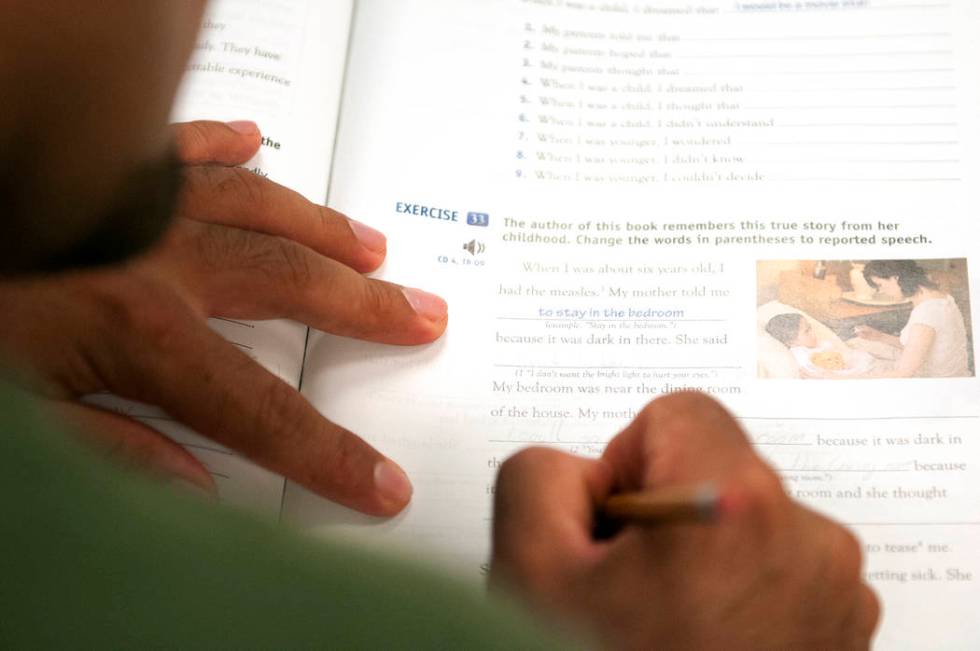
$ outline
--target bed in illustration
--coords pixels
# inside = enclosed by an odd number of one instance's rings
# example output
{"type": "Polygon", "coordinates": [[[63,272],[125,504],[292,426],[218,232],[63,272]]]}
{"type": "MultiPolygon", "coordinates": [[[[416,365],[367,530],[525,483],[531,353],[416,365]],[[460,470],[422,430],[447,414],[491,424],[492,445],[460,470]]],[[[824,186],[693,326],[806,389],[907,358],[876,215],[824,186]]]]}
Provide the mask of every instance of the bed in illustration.
{"type": "Polygon", "coordinates": [[[856,337],[844,340],[828,326],[800,309],[777,301],[771,301],[757,307],[758,376],[764,378],[803,378],[814,379],[855,378],[873,376],[887,371],[894,363],[896,352],[893,348],[856,337]],[[808,340],[800,336],[808,331],[811,335],[808,340]]]}

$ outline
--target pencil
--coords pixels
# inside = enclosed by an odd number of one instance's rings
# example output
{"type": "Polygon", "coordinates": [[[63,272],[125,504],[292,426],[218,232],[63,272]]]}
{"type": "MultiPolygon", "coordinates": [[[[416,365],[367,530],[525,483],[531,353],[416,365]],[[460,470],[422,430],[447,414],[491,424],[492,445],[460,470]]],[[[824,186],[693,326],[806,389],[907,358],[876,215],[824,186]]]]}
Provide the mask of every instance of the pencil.
{"type": "Polygon", "coordinates": [[[721,503],[718,490],[713,483],[704,483],[699,485],[670,487],[649,491],[616,494],[605,500],[600,510],[602,516],[613,520],[643,523],[696,522],[712,521],[718,517],[721,503]]]}

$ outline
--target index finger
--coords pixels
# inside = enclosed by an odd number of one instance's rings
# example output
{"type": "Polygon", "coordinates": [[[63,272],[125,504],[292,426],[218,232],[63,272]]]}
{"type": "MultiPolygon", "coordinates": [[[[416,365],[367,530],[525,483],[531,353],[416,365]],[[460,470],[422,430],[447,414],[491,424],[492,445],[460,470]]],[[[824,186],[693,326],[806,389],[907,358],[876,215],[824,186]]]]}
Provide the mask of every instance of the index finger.
{"type": "MultiPolygon", "coordinates": [[[[333,501],[370,515],[389,516],[400,512],[411,498],[412,487],[403,470],[355,434],[325,419],[297,391],[200,322],[197,315],[160,295],[157,301],[143,304],[140,310],[124,312],[123,323],[114,322],[110,331],[140,333],[140,338],[121,337],[115,357],[96,361],[108,387],[120,396],[156,404],[180,422],[288,478],[333,501]]],[[[88,348],[98,350],[98,342],[88,348]]]]}

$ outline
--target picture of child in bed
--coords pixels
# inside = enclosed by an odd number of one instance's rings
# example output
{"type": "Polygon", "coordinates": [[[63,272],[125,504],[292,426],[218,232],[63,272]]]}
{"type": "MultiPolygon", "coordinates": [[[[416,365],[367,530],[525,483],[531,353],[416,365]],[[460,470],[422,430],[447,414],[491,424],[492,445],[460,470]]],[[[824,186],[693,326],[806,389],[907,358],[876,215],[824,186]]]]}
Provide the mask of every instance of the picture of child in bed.
{"type": "Polygon", "coordinates": [[[829,342],[819,343],[808,320],[799,313],[784,313],[776,315],[769,320],[765,329],[769,334],[788,348],[798,363],[803,377],[830,377],[834,371],[841,371],[849,368],[842,354],[834,350],[829,342]]]}

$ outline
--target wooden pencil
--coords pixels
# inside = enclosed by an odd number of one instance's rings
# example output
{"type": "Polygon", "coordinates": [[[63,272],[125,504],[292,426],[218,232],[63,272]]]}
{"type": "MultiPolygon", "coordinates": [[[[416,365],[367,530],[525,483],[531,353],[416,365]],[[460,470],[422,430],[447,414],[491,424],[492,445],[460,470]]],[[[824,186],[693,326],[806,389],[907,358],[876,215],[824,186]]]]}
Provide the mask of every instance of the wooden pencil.
{"type": "Polygon", "coordinates": [[[719,516],[720,502],[718,491],[712,482],[691,486],[668,487],[655,490],[616,494],[607,499],[601,508],[601,515],[610,519],[643,523],[696,522],[712,521],[719,516]]]}

